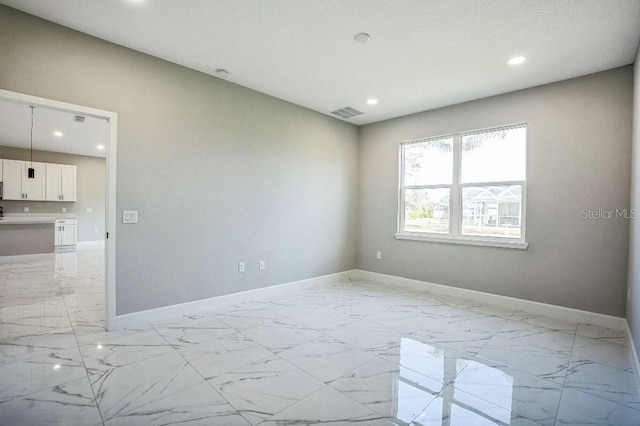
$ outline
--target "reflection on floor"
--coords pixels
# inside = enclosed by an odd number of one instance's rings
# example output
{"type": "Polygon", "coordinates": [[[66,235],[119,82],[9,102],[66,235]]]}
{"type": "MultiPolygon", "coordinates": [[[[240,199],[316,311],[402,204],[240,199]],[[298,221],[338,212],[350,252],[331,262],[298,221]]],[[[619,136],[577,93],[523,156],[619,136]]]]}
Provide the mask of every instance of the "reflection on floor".
{"type": "Polygon", "coordinates": [[[0,267],[0,425],[164,425],[168,424],[211,425],[489,425],[640,424],[640,401],[624,333],[589,325],[550,319],[518,311],[366,282],[347,282],[292,290],[287,297],[229,306],[225,309],[147,326],[142,329],[104,333],[103,251],[89,248],[71,253],[25,257],[0,267]]]}

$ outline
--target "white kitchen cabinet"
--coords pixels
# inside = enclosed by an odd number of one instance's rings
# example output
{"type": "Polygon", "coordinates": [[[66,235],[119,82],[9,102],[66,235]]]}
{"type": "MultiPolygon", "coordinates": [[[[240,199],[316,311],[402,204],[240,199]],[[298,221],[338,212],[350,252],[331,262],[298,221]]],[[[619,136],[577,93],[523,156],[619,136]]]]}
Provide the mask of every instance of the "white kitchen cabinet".
{"type": "Polygon", "coordinates": [[[77,201],[76,193],[77,181],[77,166],[71,165],[52,164],[17,160],[0,160],[2,164],[0,168],[0,179],[3,183],[3,200],[39,201],[77,201]],[[35,177],[31,179],[28,176],[28,171],[31,166],[35,171],[35,177]]]}
{"type": "Polygon", "coordinates": [[[17,161],[18,160],[3,160],[3,200],[20,200],[43,201],[45,198],[45,163],[17,161]],[[35,171],[35,178],[28,178],[28,171],[31,166],[35,171]]]}
{"type": "Polygon", "coordinates": [[[0,159],[0,182],[4,181],[3,180],[3,161],[4,160],[0,159]]]}
{"type": "Polygon", "coordinates": [[[61,245],[75,245],[77,241],[77,225],[63,225],[62,236],[61,241],[61,245]]]}
{"type": "Polygon", "coordinates": [[[75,245],[77,242],[77,219],[56,219],[55,234],[55,246],[60,246],[75,245]]]}
{"type": "Polygon", "coordinates": [[[61,179],[60,183],[61,191],[60,189],[62,201],[76,201],[76,186],[77,166],[73,165],[62,165],[61,170],[61,179]]]}
{"type": "Polygon", "coordinates": [[[76,201],[76,183],[77,167],[73,165],[50,164],[46,164],[46,201],[76,201]]]}
{"type": "Polygon", "coordinates": [[[61,168],[59,164],[46,164],[46,193],[45,197],[47,201],[60,201],[60,190],[61,168]]]}
{"type": "Polygon", "coordinates": [[[8,160],[3,160],[3,200],[24,200],[24,193],[22,190],[22,177],[24,161],[8,160]]]}
{"type": "Polygon", "coordinates": [[[36,201],[45,201],[45,163],[29,162],[24,162],[23,167],[22,184],[22,188],[25,195],[25,200],[36,201]],[[34,178],[28,178],[28,170],[32,167],[35,172],[34,178]]]}

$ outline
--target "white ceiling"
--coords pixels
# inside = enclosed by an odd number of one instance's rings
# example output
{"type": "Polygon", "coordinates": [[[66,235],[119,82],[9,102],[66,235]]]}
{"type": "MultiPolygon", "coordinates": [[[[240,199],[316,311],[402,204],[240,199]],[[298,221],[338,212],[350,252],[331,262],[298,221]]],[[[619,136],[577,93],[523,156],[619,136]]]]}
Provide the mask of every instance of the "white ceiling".
{"type": "MultiPolygon", "coordinates": [[[[106,157],[106,150],[97,149],[98,145],[106,146],[107,138],[107,120],[86,116],[84,123],[73,122],[76,113],[40,107],[35,107],[34,114],[33,149],[38,150],[99,157],[106,157]],[[58,137],[53,134],[57,131],[62,132],[62,136],[58,137]]],[[[0,145],[5,146],[30,149],[31,144],[31,111],[29,105],[0,99],[0,145]]],[[[39,161],[36,155],[33,161],[39,161]]]]}
{"type": "Polygon", "coordinates": [[[228,81],[325,113],[347,105],[366,113],[347,121],[363,124],[596,72],[632,63],[640,38],[640,0],[320,0],[314,1],[280,0],[0,0],[4,4],[100,38],[210,74],[220,67],[231,71],[228,81]],[[518,67],[507,65],[508,58],[522,54],[529,59],[518,67]],[[368,44],[354,43],[353,35],[365,31],[372,36],[368,44]],[[368,97],[379,98],[379,105],[369,107],[365,102],[368,97]]]}

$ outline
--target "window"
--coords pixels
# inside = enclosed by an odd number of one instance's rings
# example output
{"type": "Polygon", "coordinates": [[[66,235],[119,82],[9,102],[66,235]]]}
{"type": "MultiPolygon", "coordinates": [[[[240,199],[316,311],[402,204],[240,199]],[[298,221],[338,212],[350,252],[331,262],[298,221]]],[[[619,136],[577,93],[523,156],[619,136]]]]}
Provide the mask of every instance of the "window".
{"type": "Polygon", "coordinates": [[[402,143],[400,153],[400,196],[397,238],[519,248],[526,248],[525,235],[526,167],[526,125],[514,125],[477,131],[461,133],[402,143]]]}

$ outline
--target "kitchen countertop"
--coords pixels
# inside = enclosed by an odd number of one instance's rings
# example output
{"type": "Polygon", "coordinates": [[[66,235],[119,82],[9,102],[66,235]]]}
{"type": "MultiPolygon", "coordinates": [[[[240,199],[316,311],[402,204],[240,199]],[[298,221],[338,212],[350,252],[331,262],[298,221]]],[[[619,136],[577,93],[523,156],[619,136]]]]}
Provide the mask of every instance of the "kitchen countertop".
{"type": "Polygon", "coordinates": [[[46,217],[28,218],[10,217],[6,217],[0,220],[0,225],[25,224],[45,224],[49,223],[51,224],[55,223],[56,219],[55,217],[46,217]]]}
{"type": "Polygon", "coordinates": [[[0,221],[0,225],[15,225],[17,224],[21,225],[28,224],[54,224],[57,219],[78,219],[76,214],[59,213],[61,214],[53,213],[27,213],[23,214],[17,213],[7,213],[0,221]]]}

